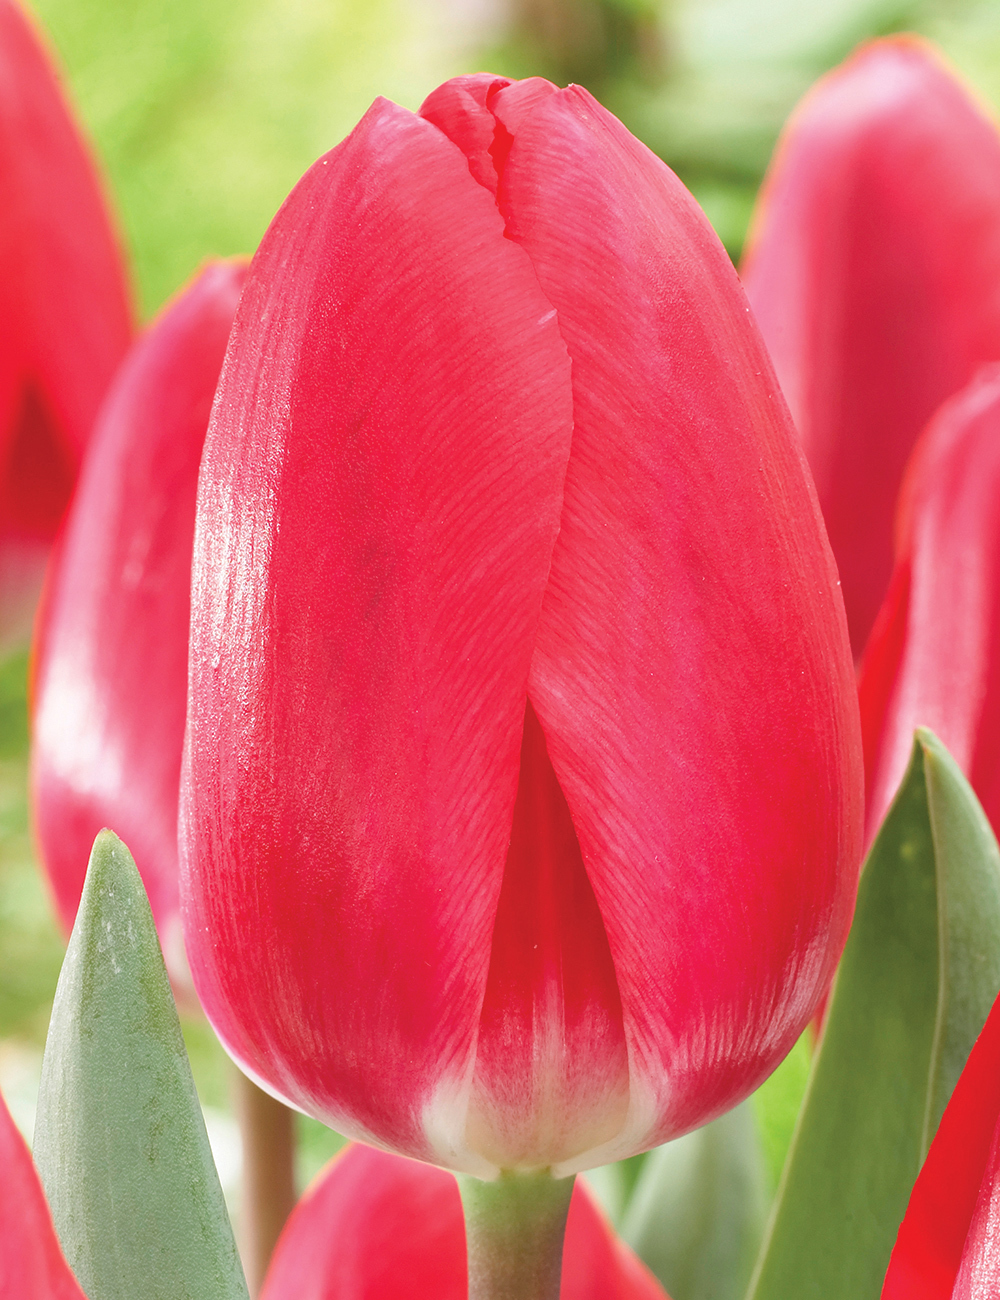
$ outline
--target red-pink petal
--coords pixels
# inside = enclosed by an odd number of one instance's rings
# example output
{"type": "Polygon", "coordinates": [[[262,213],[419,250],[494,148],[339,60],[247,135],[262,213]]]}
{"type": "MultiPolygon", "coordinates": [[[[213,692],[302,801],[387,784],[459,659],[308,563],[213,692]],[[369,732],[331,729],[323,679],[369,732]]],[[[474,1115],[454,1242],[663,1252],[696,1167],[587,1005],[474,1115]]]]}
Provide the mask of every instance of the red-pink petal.
{"type": "Polygon", "coordinates": [[[232,1053],[267,1086],[347,1131],[454,1168],[593,1163],[599,1153],[633,1151],[709,1118],[752,1088],[793,1042],[827,983],[846,933],[856,877],[860,814],[856,695],[833,567],[786,411],[732,270],[703,217],[672,175],[582,91],[477,76],[435,91],[417,119],[383,103],[299,185],[263,242],[237,322],[206,456],[195,572],[189,748],[184,811],[188,946],[202,999],[232,1053]],[[244,949],[263,954],[249,973],[244,949]]]}
{"type": "Polygon", "coordinates": [[[629,1072],[620,995],[604,923],[588,878],[568,807],[553,770],[535,711],[529,704],[525,720],[518,792],[509,847],[492,939],[489,974],[480,1022],[468,1133],[469,1143],[500,1166],[549,1166],[613,1140],[624,1124],[628,1108],[629,1072]]]}
{"type": "MultiPolygon", "coordinates": [[[[491,947],[489,975],[480,1019],[466,1141],[499,1166],[551,1165],[614,1139],[627,1117],[628,1065],[620,996],[604,924],[585,869],[569,810],[555,775],[535,710],[527,705],[517,798],[491,947]]],[[[429,96],[419,111],[464,152],[473,177],[495,196],[518,122],[556,88],[540,78],[520,82],[507,93],[508,81],[483,75],[448,81],[429,96]],[[492,114],[501,94],[505,105],[505,123],[492,114]]]]}
{"type": "Polygon", "coordinates": [[[1000,1290],[1000,1262],[990,1250],[1000,1228],[1000,1169],[1000,1148],[996,1137],[1000,1115],[1000,998],[992,1010],[957,1083],[915,1185],[895,1245],[882,1292],[882,1300],[993,1300],[1000,1290]]]}
{"type": "Polygon", "coordinates": [[[237,319],[205,458],[196,551],[185,827],[186,942],[202,1001],[230,1050],[267,1085],[347,1131],[447,1164],[488,1166],[464,1151],[463,1121],[515,798],[527,675],[556,531],[571,432],[570,361],[526,255],[507,237],[491,194],[472,178],[466,158],[431,124],[380,100],[350,137],[308,173],[275,220],[254,262],[237,319]]]}
{"type": "MultiPolygon", "coordinates": [[[[340,1155],[301,1200],[280,1238],[260,1300],[399,1300],[467,1300],[465,1235],[458,1186],[450,1173],[356,1145],[340,1155]]],[[[582,1183],[576,1184],[567,1221],[560,1300],[666,1300],[659,1284],[605,1223],[582,1183]]]]}
{"type": "Polygon", "coordinates": [[[20,6],[11,0],[0,0],[0,173],[5,199],[0,220],[0,345],[0,593],[16,587],[60,522],[100,402],[129,341],[132,329],[129,298],[121,256],[94,167],[62,95],[50,59],[20,6]]]}
{"type": "Polygon", "coordinates": [[[951,1300],[993,1300],[1000,1292],[1000,1187],[1000,1119],[994,1132],[988,1161],[976,1206],[971,1222],[951,1300]]]}
{"type": "Polygon", "coordinates": [[[86,1300],[62,1253],[41,1184],[25,1142],[16,1128],[4,1101],[0,1095],[0,1300],[86,1300]]]}
{"type": "Polygon", "coordinates": [[[610,941],[629,1051],[632,1113],[616,1154],[666,1139],[732,1105],[775,1066],[804,1027],[831,977],[851,917],[859,851],[861,799],[856,695],[835,572],[788,416],[735,275],[703,216],[676,178],[585,92],[575,87],[519,103],[520,85],[496,92],[491,109],[514,135],[497,194],[511,237],[526,250],[557,315],[573,364],[574,431],[561,524],[528,683],[610,941]]]}
{"type": "Polygon", "coordinates": [[[914,728],[923,725],[935,731],[969,778],[995,828],[1000,826],[1000,675],[995,654],[1000,627],[1000,366],[985,367],[967,388],[942,407],[921,440],[906,478],[900,560],[891,592],[863,660],[860,687],[868,766],[867,835],[872,839],[893,797],[908,761],[914,728]]]}
{"type": "Polygon", "coordinates": [[[841,576],[854,651],[860,655],[887,587],[893,563],[892,526],[897,490],[912,445],[937,406],[970,380],[979,363],[1000,357],[1000,143],[996,128],[930,47],[909,36],[869,43],[811,90],[787,126],[766,183],[744,270],[745,285],[806,448],[841,576]]]}
{"type": "Polygon", "coordinates": [[[204,270],[139,341],[120,372],[97,426],[72,511],[50,574],[35,653],[35,707],[32,776],[35,822],[43,859],[67,930],[75,917],[92,843],[100,828],[109,826],[128,843],[144,881],[168,957],[183,959],[178,917],[177,807],[186,700],[191,568],[198,469],[211,406],[245,271],[243,264],[215,263],[204,270]]]}

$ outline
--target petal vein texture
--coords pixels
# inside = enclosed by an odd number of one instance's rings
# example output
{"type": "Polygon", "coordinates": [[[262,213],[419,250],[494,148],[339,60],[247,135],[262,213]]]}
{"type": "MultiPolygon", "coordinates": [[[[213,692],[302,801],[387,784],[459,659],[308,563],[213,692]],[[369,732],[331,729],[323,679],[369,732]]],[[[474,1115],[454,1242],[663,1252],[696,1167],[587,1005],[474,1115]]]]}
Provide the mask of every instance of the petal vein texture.
{"type": "Polygon", "coordinates": [[[661,1142],[736,1104],[788,1051],[830,979],[850,921],[859,852],[861,766],[856,697],[842,604],[805,463],[738,280],[704,217],[676,178],[583,90],[479,75],[445,83],[415,115],[378,101],[350,138],[310,170],[277,216],[254,262],[236,321],[206,449],[194,565],[191,697],[181,813],[185,932],[199,994],[230,1052],[267,1087],[353,1136],[467,1173],[550,1166],[560,1175],[661,1142]],[[265,965],[250,981],[240,953],[251,947],[265,965]]]}

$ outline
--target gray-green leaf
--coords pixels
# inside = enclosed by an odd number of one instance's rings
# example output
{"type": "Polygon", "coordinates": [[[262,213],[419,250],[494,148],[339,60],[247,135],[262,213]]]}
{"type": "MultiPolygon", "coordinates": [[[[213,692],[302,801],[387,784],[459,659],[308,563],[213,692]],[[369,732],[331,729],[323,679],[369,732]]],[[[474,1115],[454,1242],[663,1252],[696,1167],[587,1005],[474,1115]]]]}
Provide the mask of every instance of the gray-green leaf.
{"type": "Polygon", "coordinates": [[[766,1169],[749,1100],[710,1124],[649,1153],[624,1216],[621,1234],[660,1280],[673,1300],[740,1300],[745,1291],[762,1236],[768,1203],[766,1169]]]}
{"type": "Polygon", "coordinates": [[[210,1148],[148,902],[131,854],[112,832],[102,831],[94,844],[82,900],[59,980],[44,1056],[33,1149],[66,1257],[91,1300],[246,1300],[246,1287],[210,1148]]]}

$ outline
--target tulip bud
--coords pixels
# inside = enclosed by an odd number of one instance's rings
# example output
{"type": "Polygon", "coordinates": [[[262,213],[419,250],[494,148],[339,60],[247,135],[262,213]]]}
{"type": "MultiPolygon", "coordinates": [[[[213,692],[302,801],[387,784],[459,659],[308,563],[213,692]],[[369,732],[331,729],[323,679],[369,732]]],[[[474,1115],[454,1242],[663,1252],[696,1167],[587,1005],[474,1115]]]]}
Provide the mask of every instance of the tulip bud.
{"type": "Polygon", "coordinates": [[[58,85],[56,72],[23,10],[12,0],[0,0],[0,175],[4,196],[0,233],[0,607],[0,635],[6,637],[20,631],[34,598],[49,545],[62,518],[100,401],[129,342],[132,329],[128,289],[120,251],[93,164],[58,85]]]}
{"type": "Polygon", "coordinates": [[[887,588],[893,562],[892,521],[904,465],[921,430],[940,403],[967,383],[981,363],[1000,357],[1000,138],[993,124],[930,47],[911,36],[870,42],[815,86],[794,113],[779,143],[754,222],[742,277],[805,447],[839,569],[854,652],[860,656],[887,588]]]}
{"type": "MultiPolygon", "coordinates": [[[[297,1205],[278,1244],[259,1300],[395,1300],[404,1293],[413,1300],[464,1300],[468,1297],[466,1247],[461,1200],[455,1179],[442,1171],[357,1145],[341,1153],[297,1205]]],[[[576,1183],[567,1221],[560,1295],[562,1300],[667,1300],[659,1283],[603,1219],[582,1182],[576,1183]]]]}
{"type": "Polygon", "coordinates": [[[1000,674],[996,658],[996,632],[1000,610],[1000,365],[985,367],[969,386],[940,409],[918,445],[902,487],[899,515],[899,555],[890,590],[863,658],[859,682],[868,792],[866,823],[868,839],[873,838],[905,771],[915,726],[928,726],[941,738],[974,788],[995,830],[1000,829],[1000,753],[996,741],[1000,719],[1000,674]]]}
{"type": "Polygon", "coordinates": [[[32,785],[36,827],[42,856],[67,931],[75,918],[93,840],[102,827],[110,826],[131,842],[175,982],[184,983],[184,959],[178,916],[177,805],[186,698],[191,561],[198,468],[212,400],[245,270],[242,264],[215,263],[204,270],[137,343],[118,376],[97,425],[67,527],[54,560],[35,647],[35,695],[32,785]]]}
{"type": "Polygon", "coordinates": [[[15,1126],[4,1101],[0,1095],[0,1272],[0,1300],[86,1300],[64,1257],[56,1236],[46,1198],[26,1144],[15,1126]]]}
{"type": "Polygon", "coordinates": [[[661,1142],[715,1116],[752,1090],[792,1046],[830,980],[851,916],[858,864],[861,778],[855,688],[835,571],[787,412],[733,269],[700,210],[670,171],[582,89],[478,76],[446,83],[415,114],[378,100],[349,138],[310,169],[278,214],[255,257],[237,316],[202,465],[193,577],[189,719],[182,790],[182,885],[186,943],[200,999],[230,1053],[264,1086],[350,1135],[464,1172],[551,1168],[555,1179],[661,1142]]]}
{"type": "Polygon", "coordinates": [[[1000,1260],[995,1245],[1000,1226],[1000,999],[991,1012],[953,1092],[912,1193],[885,1278],[881,1300],[993,1300],[1000,1291],[1000,1260]]]}

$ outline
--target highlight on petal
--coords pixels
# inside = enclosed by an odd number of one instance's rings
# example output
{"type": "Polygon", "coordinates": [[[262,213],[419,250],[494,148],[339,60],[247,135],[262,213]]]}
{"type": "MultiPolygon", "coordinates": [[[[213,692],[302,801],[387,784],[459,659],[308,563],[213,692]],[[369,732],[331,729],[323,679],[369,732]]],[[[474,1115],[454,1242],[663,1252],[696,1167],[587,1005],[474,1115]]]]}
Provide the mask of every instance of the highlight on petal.
{"type": "Polygon", "coordinates": [[[892,530],[896,496],[907,459],[922,429],[939,404],[969,382],[979,364],[1000,357],[1000,136],[971,95],[931,47],[912,37],[893,37],[866,45],[812,88],[791,118],[776,151],[753,225],[742,278],[806,449],[841,578],[855,656],[860,655],[888,586],[893,561],[892,530]]]}
{"type": "Polygon", "coordinates": [[[32,23],[15,0],[0,3],[0,176],[3,180],[4,209],[0,224],[0,561],[0,635],[12,632],[37,586],[46,550],[60,522],[100,403],[132,334],[131,306],[122,257],[95,168],[58,85],[57,74],[32,23]]]}
{"type": "Polygon", "coordinates": [[[872,838],[901,780],[915,726],[934,729],[969,779],[995,829],[1000,828],[1000,673],[996,659],[997,634],[1000,629],[1000,364],[984,367],[968,386],[940,409],[922,437],[907,473],[900,500],[899,559],[890,592],[862,662],[859,687],[865,743],[868,791],[867,836],[872,838]]]}
{"type": "Polygon", "coordinates": [[[26,1144],[16,1128],[4,1101],[0,1095],[0,1279],[0,1300],[86,1300],[62,1253],[42,1187],[26,1144]]]}
{"type": "Polygon", "coordinates": [[[194,567],[191,687],[182,804],[185,935],[202,1003],[231,1053],[262,1085],[355,1137],[468,1173],[551,1166],[560,1174],[650,1146],[707,1120],[747,1094],[788,1051],[828,984],[849,925],[860,848],[861,780],[856,691],[836,576],[799,446],[733,269],[699,209],[673,175],[583,91],[477,75],[439,87],[415,116],[382,102],[295,189],[259,249],[237,317],[205,456],[194,567]],[[264,955],[248,972],[246,948],[264,955]]]}
{"type": "Polygon", "coordinates": [[[559,518],[572,426],[569,358],[529,260],[508,238],[492,194],[474,179],[464,156],[429,122],[380,100],[346,141],[314,166],[279,212],[254,261],[236,323],[205,454],[194,570],[191,698],[183,814],[186,941],[201,999],[230,1052],[267,1087],[343,1130],[443,1164],[489,1173],[495,1166],[467,1147],[464,1127],[495,918],[514,812],[529,665],[559,518]],[[248,947],[261,955],[249,980],[244,955],[248,947]]]}
{"type": "Polygon", "coordinates": [[[497,190],[510,237],[528,252],[573,361],[574,431],[561,519],[528,685],[607,935],[621,1003],[630,1079],[630,1112],[616,1139],[556,1165],[560,1173],[650,1146],[706,1121],[746,1095],[789,1050],[828,985],[850,923],[860,846],[861,777],[855,689],[835,571],[787,412],[732,268],[699,209],[670,171],[580,88],[545,93],[521,83],[496,92],[491,109],[513,135],[497,190]]]}
{"type": "Polygon", "coordinates": [[[179,929],[177,807],[186,705],[191,565],[198,469],[211,406],[245,272],[245,264],[217,262],[206,267],[135,346],[119,374],[100,416],[69,519],[50,574],[35,647],[32,782],[35,823],[43,860],[67,931],[75,916],[94,837],[105,825],[132,844],[175,982],[184,980],[183,949],[179,929]]]}
{"type": "Polygon", "coordinates": [[[881,1300],[990,1300],[1000,1290],[1000,1262],[995,1245],[1000,1226],[1000,1000],[996,1001],[955,1088],[913,1190],[885,1278],[881,1300]]]}
{"type": "MultiPolygon", "coordinates": [[[[468,1292],[464,1222],[457,1183],[450,1173],[362,1146],[352,1146],[338,1156],[304,1196],[290,1218],[277,1247],[260,1300],[397,1300],[402,1294],[415,1300],[465,1300],[468,1292]]],[[[603,1219],[582,1183],[577,1183],[571,1202],[564,1245],[561,1300],[665,1300],[659,1284],[603,1219]]]]}

